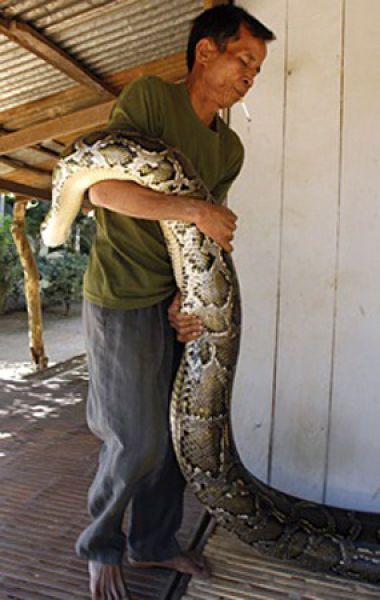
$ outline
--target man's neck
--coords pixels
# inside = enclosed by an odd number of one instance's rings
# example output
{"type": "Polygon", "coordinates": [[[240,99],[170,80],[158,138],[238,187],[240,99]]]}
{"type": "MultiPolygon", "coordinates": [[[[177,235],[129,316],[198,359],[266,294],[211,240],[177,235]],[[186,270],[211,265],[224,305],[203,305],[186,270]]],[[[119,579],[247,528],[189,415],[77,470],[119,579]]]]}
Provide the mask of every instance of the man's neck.
{"type": "Polygon", "coordinates": [[[190,72],[185,83],[188,91],[190,100],[194,110],[198,117],[208,128],[212,129],[214,123],[218,108],[209,98],[206,90],[201,80],[192,77],[190,72]]]}

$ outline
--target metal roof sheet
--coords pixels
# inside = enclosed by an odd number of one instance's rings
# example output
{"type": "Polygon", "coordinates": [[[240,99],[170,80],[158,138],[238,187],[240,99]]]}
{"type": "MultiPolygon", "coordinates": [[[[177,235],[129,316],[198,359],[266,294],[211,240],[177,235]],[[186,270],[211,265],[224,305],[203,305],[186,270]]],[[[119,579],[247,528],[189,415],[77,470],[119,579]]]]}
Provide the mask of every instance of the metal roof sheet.
{"type": "MultiPolygon", "coordinates": [[[[44,2],[40,0],[6,0],[0,4],[2,14],[26,22],[64,50],[98,77],[105,78],[114,73],[185,50],[187,37],[191,21],[203,8],[203,0],[87,0],[50,0],[44,2]]],[[[0,111],[62,91],[77,84],[65,75],[36,56],[0,35],[0,111]]]]}

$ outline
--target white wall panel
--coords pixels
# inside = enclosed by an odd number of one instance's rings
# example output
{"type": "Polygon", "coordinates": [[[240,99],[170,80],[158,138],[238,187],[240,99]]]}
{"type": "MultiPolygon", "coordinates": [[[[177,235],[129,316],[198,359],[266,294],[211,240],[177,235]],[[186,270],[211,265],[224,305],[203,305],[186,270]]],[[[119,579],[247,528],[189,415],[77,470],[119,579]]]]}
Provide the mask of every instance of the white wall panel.
{"type": "Polygon", "coordinates": [[[284,59],[286,35],[286,0],[272,0],[268,2],[253,0],[239,3],[276,31],[279,40],[269,46],[269,55],[263,66],[262,73],[256,80],[254,88],[245,98],[253,123],[248,123],[239,104],[232,112],[232,126],[238,130],[245,147],[246,155],[242,174],[232,188],[229,203],[239,216],[238,228],[234,256],[240,279],[243,305],[243,330],[241,351],[233,402],[233,424],[238,448],[248,468],[265,481],[267,477],[269,443],[271,424],[276,323],[281,203],[283,143],[284,85],[284,59]]]}
{"type": "Polygon", "coordinates": [[[288,77],[286,107],[286,128],[284,174],[284,212],[281,257],[281,273],[277,384],[273,436],[273,458],[270,482],[273,486],[293,494],[322,501],[326,457],[329,408],[332,341],[334,305],[334,280],[336,256],[337,205],[339,184],[340,122],[341,11],[342,3],[338,1],[322,0],[310,2],[290,0],[288,18],[288,77]]]}
{"type": "Polygon", "coordinates": [[[380,416],[380,283],[379,268],[380,246],[380,45],[379,37],[380,5],[379,0],[348,0],[346,9],[343,149],[341,215],[335,360],[330,449],[328,468],[327,502],[347,506],[360,506],[365,510],[380,511],[380,438],[379,434],[380,416]]]}
{"type": "Polygon", "coordinates": [[[242,287],[243,309],[243,340],[233,404],[233,426],[243,461],[255,475],[292,494],[340,506],[376,511],[380,509],[379,425],[380,421],[380,281],[378,264],[380,252],[380,217],[379,200],[380,178],[380,43],[378,33],[380,6],[379,0],[247,0],[241,4],[275,30],[279,40],[272,45],[262,75],[246,100],[254,121],[249,126],[239,105],[232,110],[232,124],[241,136],[246,149],[246,164],[229,200],[240,216],[235,257],[242,287]]]}

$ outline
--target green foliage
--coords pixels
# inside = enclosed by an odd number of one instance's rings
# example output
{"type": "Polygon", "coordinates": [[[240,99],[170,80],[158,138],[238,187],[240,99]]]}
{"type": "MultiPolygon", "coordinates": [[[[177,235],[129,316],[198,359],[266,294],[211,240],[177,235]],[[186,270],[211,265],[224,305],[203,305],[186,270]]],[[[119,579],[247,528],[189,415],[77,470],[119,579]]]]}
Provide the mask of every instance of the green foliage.
{"type": "Polygon", "coordinates": [[[46,202],[29,202],[27,205],[26,215],[25,219],[26,225],[26,231],[29,237],[33,239],[40,239],[40,228],[41,224],[45,217],[51,205],[46,202]]]}
{"type": "MultiPolygon", "coordinates": [[[[78,252],[84,254],[89,254],[95,230],[95,220],[81,213],[77,217],[72,227],[72,231],[69,238],[62,248],[64,248],[70,252],[78,252]]],[[[33,251],[37,254],[41,251],[42,245],[42,241],[40,235],[40,227],[50,207],[49,203],[41,202],[34,202],[28,204],[26,216],[26,230],[33,247],[33,251]]]]}
{"type": "MultiPolygon", "coordinates": [[[[40,271],[41,296],[43,304],[58,302],[62,302],[65,308],[65,313],[69,313],[70,303],[81,299],[83,277],[95,229],[94,219],[84,215],[79,215],[74,223],[69,240],[62,246],[51,251],[42,244],[40,233],[40,226],[49,209],[49,204],[42,202],[32,202],[28,204],[25,218],[27,235],[40,271]]],[[[0,219],[0,313],[5,311],[7,301],[23,298],[24,292],[22,269],[10,230],[12,218],[9,214],[0,219]]]]}
{"type": "Polygon", "coordinates": [[[11,233],[11,226],[12,220],[10,216],[4,215],[6,216],[0,216],[0,260],[5,263],[12,254],[13,240],[11,233]]]}
{"type": "Polygon", "coordinates": [[[79,231],[80,247],[79,246],[80,253],[88,255],[90,252],[93,238],[94,238],[96,226],[95,219],[84,215],[79,215],[77,222],[79,227],[79,231]]]}
{"type": "Polygon", "coordinates": [[[65,309],[65,314],[69,314],[70,304],[74,301],[81,299],[83,274],[87,263],[87,256],[60,250],[38,256],[37,260],[41,277],[40,282],[42,298],[46,301],[57,302],[63,302],[65,309]]]}
{"type": "Polygon", "coordinates": [[[0,314],[4,312],[8,296],[12,293],[12,289],[16,284],[17,281],[23,281],[23,277],[22,268],[18,256],[17,251],[12,238],[11,229],[12,219],[9,215],[1,216],[0,214],[0,314]]]}

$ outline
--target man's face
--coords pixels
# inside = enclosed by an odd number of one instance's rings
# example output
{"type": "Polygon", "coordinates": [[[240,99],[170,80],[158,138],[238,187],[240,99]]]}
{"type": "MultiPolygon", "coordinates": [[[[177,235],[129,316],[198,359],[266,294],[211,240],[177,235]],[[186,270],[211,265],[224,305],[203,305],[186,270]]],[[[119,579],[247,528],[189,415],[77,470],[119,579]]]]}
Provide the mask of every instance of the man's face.
{"type": "Polygon", "coordinates": [[[224,52],[220,52],[212,39],[201,40],[209,45],[209,60],[205,61],[204,66],[205,81],[207,85],[207,96],[216,102],[219,108],[228,108],[244,97],[253,84],[255,77],[259,72],[267,53],[266,42],[253,36],[243,24],[239,31],[239,39],[232,39],[228,41],[224,52]]]}

